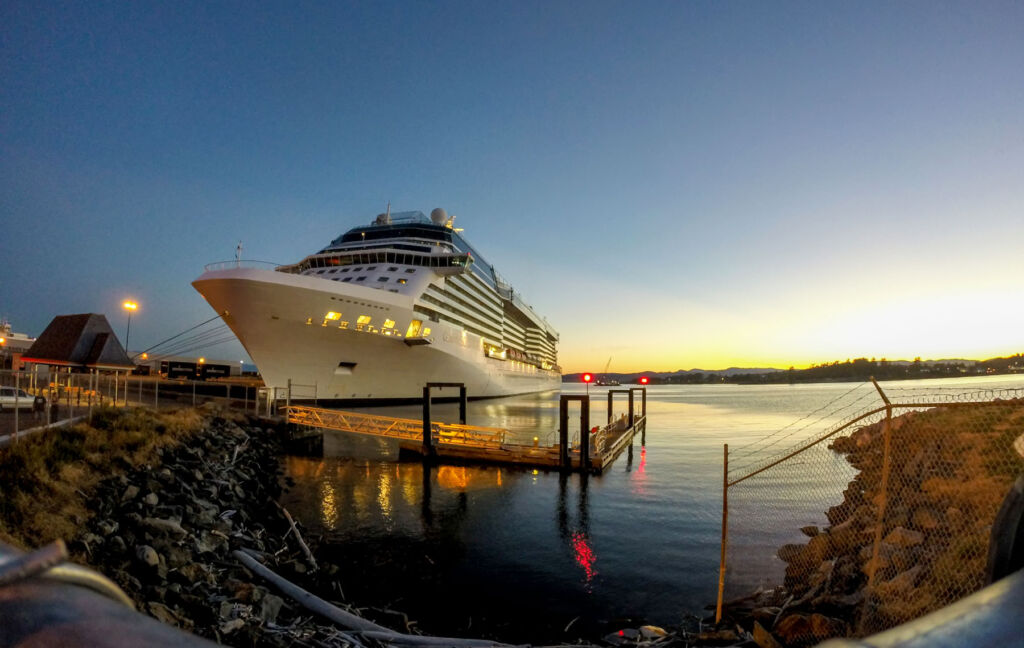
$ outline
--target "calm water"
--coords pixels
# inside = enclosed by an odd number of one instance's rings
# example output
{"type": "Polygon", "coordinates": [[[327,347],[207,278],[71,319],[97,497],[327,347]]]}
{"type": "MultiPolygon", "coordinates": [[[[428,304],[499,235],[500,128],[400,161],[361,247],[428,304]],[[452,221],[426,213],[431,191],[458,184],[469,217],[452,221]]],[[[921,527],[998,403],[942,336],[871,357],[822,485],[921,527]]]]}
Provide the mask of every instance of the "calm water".
{"type": "MultiPolygon", "coordinates": [[[[607,623],[627,618],[663,625],[677,623],[686,614],[700,614],[716,595],[719,556],[723,442],[735,448],[770,434],[821,408],[809,421],[829,413],[828,403],[845,394],[845,402],[876,406],[879,400],[870,386],[844,384],[751,386],[656,386],[648,389],[648,427],[645,446],[639,438],[600,478],[510,468],[436,467],[425,470],[420,463],[398,462],[395,442],[327,431],[323,459],[289,457],[285,468],[296,483],[281,502],[315,534],[322,534],[326,552],[343,568],[338,579],[349,601],[402,610],[429,632],[498,635],[509,641],[552,640],[572,621],[570,634],[603,632],[607,623]]],[[[525,442],[537,435],[543,444],[554,441],[557,424],[557,393],[544,396],[470,402],[468,417],[470,424],[505,427],[525,442]]],[[[925,387],[958,391],[1024,386],[1024,376],[882,383],[892,397],[925,387]]],[[[605,388],[592,388],[591,422],[596,425],[606,418],[605,388]]],[[[378,408],[374,412],[418,418],[420,407],[378,408]]],[[[455,405],[434,405],[437,420],[457,420],[455,405]]],[[[583,393],[583,385],[565,385],[565,393],[583,393]]],[[[619,396],[616,412],[625,411],[625,399],[619,396]]]]}

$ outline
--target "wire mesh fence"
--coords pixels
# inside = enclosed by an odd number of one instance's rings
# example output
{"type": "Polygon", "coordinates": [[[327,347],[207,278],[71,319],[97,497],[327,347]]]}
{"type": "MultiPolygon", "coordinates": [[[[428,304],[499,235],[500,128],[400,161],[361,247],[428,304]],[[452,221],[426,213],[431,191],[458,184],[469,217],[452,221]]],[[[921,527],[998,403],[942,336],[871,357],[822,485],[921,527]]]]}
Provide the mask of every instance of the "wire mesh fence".
{"type": "Polygon", "coordinates": [[[778,432],[734,450],[727,447],[724,479],[723,544],[719,615],[749,615],[786,645],[805,645],[836,636],[861,637],[898,625],[959,600],[984,585],[991,526],[1001,503],[1024,468],[1024,389],[964,392],[947,389],[877,389],[870,383],[854,388],[825,407],[778,432]]]}
{"type": "Polygon", "coordinates": [[[107,406],[143,406],[161,409],[185,406],[196,406],[212,403],[258,414],[272,409],[275,401],[287,398],[284,393],[269,392],[261,396],[259,388],[254,384],[214,381],[169,380],[154,376],[91,372],[79,373],[65,371],[32,369],[21,371],[0,371],[0,441],[0,445],[16,441],[18,434],[40,427],[70,421],[89,414],[96,408],[107,406]]]}

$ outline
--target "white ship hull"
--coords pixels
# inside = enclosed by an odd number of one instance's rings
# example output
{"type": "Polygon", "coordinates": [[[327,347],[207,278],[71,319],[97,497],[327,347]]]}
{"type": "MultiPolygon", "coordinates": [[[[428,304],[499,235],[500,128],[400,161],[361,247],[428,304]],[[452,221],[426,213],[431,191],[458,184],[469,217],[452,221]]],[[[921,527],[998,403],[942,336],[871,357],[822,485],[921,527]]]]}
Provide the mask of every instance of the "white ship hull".
{"type": "Polygon", "coordinates": [[[241,267],[204,272],[193,284],[239,339],[259,369],[266,386],[284,388],[291,384],[295,400],[407,400],[420,398],[426,382],[464,382],[470,398],[497,397],[559,389],[561,374],[522,362],[486,357],[481,337],[443,321],[423,322],[432,329],[428,336],[407,340],[404,336],[411,321],[423,317],[413,312],[413,296],[312,277],[252,268],[241,267]],[[370,315],[376,324],[391,319],[396,323],[388,332],[357,330],[353,325],[359,315],[370,315]],[[328,320],[327,313],[340,313],[338,319],[328,320]]]}

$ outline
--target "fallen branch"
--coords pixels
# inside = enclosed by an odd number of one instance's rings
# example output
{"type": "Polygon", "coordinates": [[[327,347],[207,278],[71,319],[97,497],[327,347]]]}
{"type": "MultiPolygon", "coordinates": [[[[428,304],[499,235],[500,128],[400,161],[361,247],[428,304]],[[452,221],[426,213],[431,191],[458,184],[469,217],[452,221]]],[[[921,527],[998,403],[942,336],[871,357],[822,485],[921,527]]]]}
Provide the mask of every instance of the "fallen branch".
{"type": "Polygon", "coordinates": [[[290,526],[290,530],[294,532],[296,538],[305,555],[313,570],[316,571],[318,568],[317,564],[309,548],[303,539],[293,519],[287,510],[279,504],[277,504],[278,508],[282,511],[290,526]]]}

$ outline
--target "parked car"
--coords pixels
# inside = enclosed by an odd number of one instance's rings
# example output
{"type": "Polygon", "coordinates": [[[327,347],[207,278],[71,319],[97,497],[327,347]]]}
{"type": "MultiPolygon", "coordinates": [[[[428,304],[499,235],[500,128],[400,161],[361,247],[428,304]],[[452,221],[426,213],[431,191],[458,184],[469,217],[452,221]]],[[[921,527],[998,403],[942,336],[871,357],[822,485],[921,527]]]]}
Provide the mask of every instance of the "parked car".
{"type": "Polygon", "coordinates": [[[42,396],[33,396],[23,390],[12,387],[0,387],[0,411],[17,408],[20,409],[32,409],[35,411],[40,411],[45,407],[46,399],[42,396]]]}

